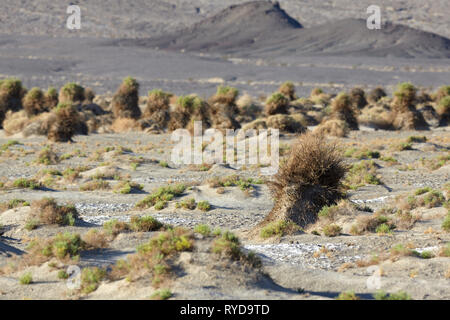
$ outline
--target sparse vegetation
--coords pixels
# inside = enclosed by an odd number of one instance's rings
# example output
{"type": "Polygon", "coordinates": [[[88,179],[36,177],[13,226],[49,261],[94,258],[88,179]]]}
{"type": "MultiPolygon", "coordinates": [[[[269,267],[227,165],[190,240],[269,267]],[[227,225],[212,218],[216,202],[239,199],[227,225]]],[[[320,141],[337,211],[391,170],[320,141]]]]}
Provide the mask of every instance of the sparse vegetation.
{"type": "Polygon", "coordinates": [[[51,198],[44,198],[40,200],[33,201],[31,205],[31,210],[29,220],[36,220],[39,224],[48,225],[56,224],[57,225],[67,225],[74,226],[78,213],[74,206],[70,205],[66,206],[62,205],[58,205],[55,199],[51,198]]]}
{"type": "Polygon", "coordinates": [[[359,300],[360,298],[352,291],[344,291],[346,292],[341,292],[337,298],[335,299],[338,300],[359,300]]]}
{"type": "Polygon", "coordinates": [[[26,273],[20,277],[19,282],[22,285],[28,285],[32,283],[33,281],[32,274],[29,272],[26,273]]]}
{"type": "Polygon", "coordinates": [[[197,208],[202,211],[206,211],[205,212],[210,210],[211,208],[211,206],[208,201],[204,200],[203,201],[199,201],[197,205],[197,208]]]}
{"type": "Polygon", "coordinates": [[[269,238],[274,236],[281,237],[285,236],[286,235],[292,234],[300,230],[300,229],[294,222],[288,221],[277,221],[268,224],[261,229],[260,234],[261,238],[269,238]]]}
{"type": "Polygon", "coordinates": [[[141,112],[138,104],[139,96],[138,94],[139,90],[139,85],[135,78],[130,77],[125,78],[120,86],[116,92],[112,100],[112,109],[115,118],[126,118],[137,119],[141,116],[141,112]]]}
{"type": "Polygon", "coordinates": [[[374,300],[411,300],[411,296],[406,293],[407,292],[400,291],[396,293],[386,293],[382,291],[380,291],[376,293],[372,296],[376,299],[374,300]]]}
{"type": "Polygon", "coordinates": [[[150,195],[145,198],[136,204],[136,208],[137,207],[142,209],[151,207],[155,205],[159,202],[166,202],[170,201],[174,198],[179,196],[185,192],[186,188],[185,184],[180,184],[176,185],[172,185],[167,187],[161,187],[157,189],[150,195]]]}
{"type": "Polygon", "coordinates": [[[152,294],[151,299],[156,300],[166,300],[172,297],[173,296],[172,292],[168,289],[161,289],[156,291],[152,294]]]}
{"type": "Polygon", "coordinates": [[[103,269],[96,267],[87,267],[89,268],[84,268],[81,273],[81,287],[80,289],[83,293],[88,294],[96,290],[100,284],[100,282],[104,279],[106,275],[106,271],[103,269]]]}
{"type": "Polygon", "coordinates": [[[281,93],[275,93],[270,97],[267,99],[265,106],[265,111],[266,115],[284,114],[287,113],[287,109],[289,104],[289,100],[286,96],[281,93]]]}
{"type": "Polygon", "coordinates": [[[210,235],[212,231],[211,232],[211,228],[207,225],[203,224],[199,225],[198,225],[194,228],[194,232],[198,233],[206,237],[210,235]]]}
{"type": "Polygon", "coordinates": [[[326,225],[323,229],[323,234],[328,237],[334,237],[340,235],[342,228],[339,226],[335,224],[328,224],[330,225],[326,225]]]}
{"type": "Polygon", "coordinates": [[[345,179],[344,184],[347,188],[351,189],[355,189],[368,184],[379,185],[383,183],[377,175],[377,167],[376,163],[372,160],[364,160],[360,162],[353,164],[350,168],[348,174],[345,179]]]}
{"type": "Polygon", "coordinates": [[[156,219],[151,216],[146,216],[140,217],[136,216],[132,216],[129,225],[130,229],[136,232],[144,232],[157,231],[163,228],[163,224],[156,219]]]}

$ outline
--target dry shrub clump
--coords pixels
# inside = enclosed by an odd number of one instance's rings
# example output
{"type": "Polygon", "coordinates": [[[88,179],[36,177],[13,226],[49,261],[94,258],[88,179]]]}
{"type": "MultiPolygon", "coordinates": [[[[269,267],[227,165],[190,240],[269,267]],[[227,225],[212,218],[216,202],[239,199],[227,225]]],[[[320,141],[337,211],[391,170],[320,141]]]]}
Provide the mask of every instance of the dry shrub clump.
{"type": "Polygon", "coordinates": [[[193,129],[194,121],[202,121],[202,128],[206,128],[210,126],[209,111],[209,107],[207,103],[202,99],[198,97],[193,95],[187,96],[182,96],[178,98],[176,102],[176,106],[174,111],[170,113],[170,120],[168,124],[168,129],[172,131],[180,128],[184,128],[193,129]]]}
{"type": "Polygon", "coordinates": [[[43,148],[40,152],[37,159],[36,158],[36,163],[41,164],[48,165],[52,165],[56,164],[60,162],[59,156],[54,152],[52,148],[47,146],[48,147],[43,148]]]}
{"type": "Polygon", "coordinates": [[[59,103],[82,103],[85,99],[85,89],[81,86],[75,83],[68,83],[60,89],[59,96],[59,103]]]}
{"type": "Polygon", "coordinates": [[[141,115],[141,111],[138,104],[139,100],[139,85],[136,79],[129,77],[125,78],[120,86],[114,95],[112,101],[112,110],[115,118],[127,118],[138,119],[141,115]]]}
{"type": "Polygon", "coordinates": [[[281,166],[273,181],[268,184],[275,200],[274,208],[259,226],[263,227],[269,223],[280,220],[285,221],[292,221],[302,228],[316,221],[318,213],[322,207],[333,204],[342,197],[341,188],[341,182],[345,175],[347,168],[336,144],[326,140],[323,135],[308,132],[301,135],[293,146],[289,158],[281,166]]]}
{"type": "Polygon", "coordinates": [[[6,79],[1,81],[0,82],[0,128],[2,127],[2,123],[5,117],[5,115],[10,109],[14,112],[20,110],[22,107],[22,99],[26,92],[26,89],[22,87],[21,81],[16,79],[6,79]]]}
{"type": "Polygon", "coordinates": [[[169,120],[170,106],[170,99],[173,95],[171,93],[167,93],[161,90],[151,90],[148,95],[147,106],[144,112],[143,117],[151,120],[157,124],[162,128],[166,127],[169,120]]]}
{"type": "Polygon", "coordinates": [[[371,91],[370,92],[367,97],[370,102],[374,103],[378,102],[381,98],[388,96],[387,95],[384,89],[380,87],[376,87],[371,91]]]}
{"type": "Polygon", "coordinates": [[[178,227],[159,234],[150,239],[147,243],[139,246],[136,254],[129,255],[126,260],[119,260],[113,268],[110,275],[114,279],[119,279],[126,276],[129,281],[135,281],[145,276],[151,275],[153,286],[157,287],[171,278],[174,274],[172,264],[181,252],[192,250],[194,243],[193,233],[182,228],[178,227]]]}
{"type": "Polygon", "coordinates": [[[281,93],[275,93],[267,99],[265,106],[265,112],[267,116],[278,114],[284,114],[288,113],[289,101],[289,100],[286,96],[281,93]]]}
{"type": "Polygon", "coordinates": [[[352,100],[348,94],[344,93],[340,93],[332,102],[331,109],[331,118],[340,120],[344,121],[351,130],[358,130],[358,123],[356,118],[355,111],[352,104],[352,100]]]}
{"type": "Polygon", "coordinates": [[[63,262],[78,261],[80,252],[84,249],[84,244],[79,234],[65,233],[58,233],[55,237],[48,239],[35,239],[29,243],[27,254],[22,259],[22,264],[26,266],[29,265],[40,265],[45,262],[55,258],[63,262]]]}
{"type": "Polygon", "coordinates": [[[65,142],[72,141],[72,138],[76,133],[79,128],[81,123],[79,114],[75,107],[72,104],[60,103],[53,111],[56,117],[54,122],[51,126],[48,132],[47,136],[49,140],[56,142],[65,142]]]}
{"type": "Polygon", "coordinates": [[[89,88],[89,87],[85,89],[84,94],[85,102],[89,104],[93,103],[94,100],[96,95],[92,88],[89,88]]]}
{"type": "Polygon", "coordinates": [[[353,88],[350,92],[350,99],[352,104],[354,108],[360,109],[364,108],[367,104],[368,103],[366,99],[364,90],[360,88],[353,88]]]}
{"type": "Polygon", "coordinates": [[[441,121],[441,125],[447,125],[450,121],[450,96],[446,96],[439,100],[439,101],[436,107],[436,111],[439,116],[440,116],[441,121]]]}
{"type": "Polygon", "coordinates": [[[59,102],[58,97],[58,93],[56,89],[50,86],[44,96],[45,102],[45,104],[50,110],[54,108],[58,105],[59,102]]]}
{"type": "Polygon", "coordinates": [[[40,113],[48,111],[47,107],[46,106],[45,96],[41,89],[36,87],[30,90],[25,96],[23,100],[23,106],[28,117],[31,117],[40,113]]]}
{"type": "Polygon", "coordinates": [[[438,102],[445,97],[446,97],[450,96],[450,85],[447,85],[440,87],[437,91],[435,95],[435,101],[438,102]]]}
{"type": "Polygon", "coordinates": [[[221,104],[225,106],[227,110],[226,111],[232,114],[234,114],[238,112],[237,106],[236,104],[236,100],[239,94],[239,90],[233,87],[223,86],[219,86],[216,93],[212,98],[211,96],[210,102],[212,105],[217,104],[221,104]]]}
{"type": "Polygon", "coordinates": [[[282,83],[278,90],[278,92],[279,92],[289,99],[291,101],[296,100],[297,98],[295,92],[295,87],[293,83],[289,81],[282,83]]]}
{"type": "Polygon", "coordinates": [[[236,104],[238,108],[239,114],[236,118],[237,121],[241,123],[244,122],[249,122],[257,118],[261,114],[262,110],[261,106],[254,102],[252,98],[249,94],[243,94],[236,102],[236,104]]]}
{"type": "Polygon", "coordinates": [[[47,225],[69,225],[73,226],[75,224],[75,220],[78,216],[78,213],[75,207],[71,205],[66,206],[58,205],[55,199],[51,198],[44,198],[40,200],[33,201],[31,205],[31,210],[29,218],[30,221],[35,221],[40,224],[47,225]]]}
{"type": "Polygon", "coordinates": [[[350,131],[350,129],[345,121],[336,119],[330,119],[322,122],[315,130],[315,132],[320,133],[318,134],[328,135],[336,137],[346,137],[350,131]]]}
{"type": "Polygon", "coordinates": [[[22,133],[25,138],[32,135],[47,135],[50,127],[55,121],[55,114],[46,112],[30,118],[27,116],[25,110],[18,111],[20,112],[15,112],[9,111],[6,115],[3,125],[6,134],[10,135],[18,133],[22,133]]]}
{"type": "Polygon", "coordinates": [[[404,129],[411,130],[425,128],[428,126],[424,119],[422,115],[416,109],[415,104],[417,99],[416,95],[417,91],[416,87],[410,83],[400,83],[394,93],[394,99],[392,104],[393,116],[393,127],[396,129],[404,129]]]}
{"type": "Polygon", "coordinates": [[[266,123],[268,128],[271,128],[278,129],[282,132],[298,133],[302,133],[306,131],[306,129],[300,122],[295,120],[292,116],[280,114],[275,114],[277,115],[270,116],[267,118],[266,123]]]}
{"type": "Polygon", "coordinates": [[[393,130],[392,123],[393,122],[391,108],[387,105],[381,104],[374,105],[368,106],[361,110],[361,113],[358,118],[359,125],[365,125],[376,129],[389,130],[393,130]]]}
{"type": "Polygon", "coordinates": [[[210,110],[211,125],[215,128],[224,130],[227,129],[233,129],[240,128],[239,122],[237,122],[236,117],[240,111],[237,105],[236,100],[239,94],[239,92],[236,88],[224,86],[219,86],[216,93],[210,100],[211,105],[210,110]]]}
{"type": "Polygon", "coordinates": [[[82,240],[86,249],[91,249],[104,248],[108,247],[108,237],[104,230],[100,230],[94,229],[90,229],[89,231],[82,236],[82,240]]]}

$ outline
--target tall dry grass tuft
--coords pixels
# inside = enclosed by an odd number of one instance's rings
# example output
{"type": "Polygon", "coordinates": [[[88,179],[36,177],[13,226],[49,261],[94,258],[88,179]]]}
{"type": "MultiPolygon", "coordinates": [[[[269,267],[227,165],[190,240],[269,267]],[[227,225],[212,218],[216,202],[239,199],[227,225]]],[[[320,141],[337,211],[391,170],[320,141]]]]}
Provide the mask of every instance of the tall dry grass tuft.
{"type": "Polygon", "coordinates": [[[58,105],[59,100],[58,99],[58,93],[56,89],[52,87],[50,87],[45,94],[44,98],[45,100],[45,104],[49,110],[53,109],[54,108],[58,105]]]}
{"type": "Polygon", "coordinates": [[[340,93],[332,102],[331,109],[331,116],[332,118],[344,121],[351,130],[358,130],[358,123],[356,118],[355,111],[354,107],[353,107],[351,98],[348,94],[344,93],[340,93]]]}
{"type": "Polygon", "coordinates": [[[71,104],[64,103],[60,103],[53,111],[55,115],[55,122],[51,126],[48,132],[47,136],[49,140],[56,142],[67,142],[72,141],[72,138],[76,133],[81,123],[79,114],[75,107],[71,104]]]}
{"type": "Polygon", "coordinates": [[[115,118],[127,118],[138,119],[141,115],[141,111],[139,107],[139,85],[135,78],[128,77],[123,80],[122,83],[114,95],[112,101],[112,110],[115,118]]]}
{"type": "Polygon", "coordinates": [[[278,91],[285,96],[291,101],[292,101],[296,100],[295,87],[293,83],[289,81],[286,81],[288,82],[284,82],[279,88],[278,91]]]}
{"type": "Polygon", "coordinates": [[[151,90],[148,96],[147,105],[142,118],[149,119],[155,123],[162,128],[165,128],[170,118],[170,99],[173,95],[171,93],[167,93],[161,90],[151,90]]]}
{"type": "Polygon", "coordinates": [[[60,90],[58,99],[60,104],[61,103],[82,103],[85,99],[85,91],[83,87],[75,83],[67,83],[67,84],[63,86],[60,90]]]}
{"type": "Polygon", "coordinates": [[[393,127],[396,129],[405,129],[407,130],[422,129],[427,127],[427,124],[423,117],[421,113],[417,111],[415,105],[417,98],[416,96],[417,90],[413,84],[409,83],[401,83],[397,86],[397,90],[394,92],[394,99],[392,104],[393,118],[393,127]]]}
{"type": "Polygon", "coordinates": [[[301,135],[292,147],[289,158],[280,168],[273,180],[269,184],[275,203],[273,209],[258,227],[262,227],[270,223],[278,221],[291,221],[303,228],[317,220],[317,215],[323,206],[334,204],[343,196],[341,192],[341,182],[348,169],[344,162],[341,152],[335,142],[328,141],[323,135],[308,132],[301,135]]]}
{"type": "Polygon", "coordinates": [[[265,106],[265,111],[266,115],[284,114],[288,113],[289,101],[289,99],[284,95],[280,93],[275,93],[267,99],[265,106]]]}
{"type": "Polygon", "coordinates": [[[47,109],[46,104],[45,96],[41,89],[36,87],[34,87],[26,94],[23,100],[23,106],[26,112],[28,117],[31,117],[47,111],[48,111],[48,107],[47,109]]]}
{"type": "Polygon", "coordinates": [[[14,112],[22,109],[22,98],[26,93],[26,89],[22,85],[21,81],[16,79],[7,79],[0,81],[0,129],[2,126],[2,124],[6,114],[10,109],[14,112]]]}
{"type": "Polygon", "coordinates": [[[380,87],[375,87],[368,95],[368,99],[371,103],[375,103],[379,101],[382,98],[387,96],[387,95],[384,89],[380,87]]]}
{"type": "Polygon", "coordinates": [[[363,89],[356,87],[350,91],[350,99],[354,108],[360,109],[364,108],[367,104],[368,103],[366,99],[365,93],[363,89]]]}

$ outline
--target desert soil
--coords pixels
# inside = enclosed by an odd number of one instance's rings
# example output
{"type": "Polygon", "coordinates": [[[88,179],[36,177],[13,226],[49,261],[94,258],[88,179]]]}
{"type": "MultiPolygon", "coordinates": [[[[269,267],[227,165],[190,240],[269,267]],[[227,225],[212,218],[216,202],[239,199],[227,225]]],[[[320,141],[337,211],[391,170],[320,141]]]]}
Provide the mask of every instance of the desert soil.
{"type": "MultiPolygon", "coordinates": [[[[395,230],[389,235],[370,234],[354,236],[346,232],[333,238],[305,233],[265,240],[250,236],[252,228],[271,210],[273,202],[266,184],[254,185],[254,192],[247,194],[237,187],[227,187],[221,195],[204,181],[213,176],[224,177],[235,174],[245,177],[259,178],[259,168],[237,168],[215,165],[208,171],[194,171],[188,166],[177,166],[170,162],[170,135],[129,133],[125,134],[95,134],[88,136],[76,136],[74,143],[52,145],[58,155],[80,150],[79,155],[54,165],[39,165],[34,162],[37,153],[48,142],[42,137],[17,138],[21,145],[12,146],[1,157],[0,176],[4,180],[32,177],[44,168],[62,171],[69,167],[86,166],[100,170],[106,166],[144,186],[142,193],[122,194],[109,191],[80,191],[79,187],[87,178],[76,179],[72,184],[57,179],[52,187],[44,190],[26,190],[17,188],[1,191],[0,198],[2,203],[17,198],[33,201],[45,197],[53,197],[61,204],[74,203],[81,217],[74,227],[43,226],[28,232],[24,227],[29,208],[16,208],[0,214],[0,222],[7,228],[2,238],[0,265],[8,265],[8,256],[25,253],[28,241],[34,237],[47,238],[66,231],[83,234],[92,228],[100,228],[103,222],[113,219],[128,221],[132,215],[150,215],[166,223],[191,229],[200,223],[235,232],[239,235],[244,249],[256,252],[263,262],[262,271],[242,270],[237,266],[222,264],[208,250],[205,240],[200,238],[194,252],[182,258],[183,270],[170,286],[175,298],[204,299],[310,299],[334,298],[342,291],[352,290],[363,298],[370,298],[376,290],[367,287],[367,279],[374,273],[365,266],[341,267],[342,265],[370,259],[374,255],[388,254],[393,245],[402,244],[411,246],[419,252],[424,250],[436,253],[450,240],[450,235],[440,228],[447,211],[444,207],[414,209],[421,217],[410,230],[395,230]],[[177,182],[194,185],[191,189],[159,212],[154,209],[138,210],[133,206],[155,188],[177,182]],[[209,211],[175,209],[175,202],[192,197],[197,201],[208,200],[212,207],[209,211]],[[100,157],[92,158],[93,153],[110,146],[122,146],[132,149],[123,153],[102,152],[100,157]],[[130,165],[132,157],[142,157],[143,161],[134,171],[130,165]],[[161,160],[168,161],[169,167],[159,166],[161,160]]],[[[426,186],[439,190],[449,181],[450,165],[431,171],[421,165],[421,158],[431,159],[447,154],[450,146],[450,133],[446,127],[423,132],[407,131],[395,132],[373,131],[365,128],[339,140],[343,146],[376,147],[383,154],[391,154],[400,162],[389,166],[385,161],[375,160],[380,167],[378,173],[384,185],[367,185],[348,193],[350,201],[376,210],[387,205],[397,196],[412,194],[416,189],[426,186]],[[411,135],[425,135],[428,142],[413,144],[413,150],[390,152],[390,144],[404,142],[411,135]]],[[[147,280],[131,284],[125,280],[102,283],[96,291],[88,295],[77,295],[68,289],[64,281],[57,278],[58,269],[45,265],[27,268],[32,272],[34,284],[21,286],[18,280],[26,270],[17,271],[0,277],[0,299],[40,299],[81,298],[85,299],[148,298],[154,290],[147,280]]],[[[378,266],[382,269],[381,289],[388,292],[405,291],[416,299],[450,299],[448,273],[450,258],[436,256],[430,259],[408,256],[398,259],[382,261],[378,266]]],[[[154,233],[122,233],[106,248],[83,253],[78,265],[106,267],[134,252],[137,246],[147,241],[154,233]]],[[[288,145],[295,139],[295,135],[284,135],[280,143],[288,145]]],[[[0,145],[12,138],[2,136],[0,145]]]]}

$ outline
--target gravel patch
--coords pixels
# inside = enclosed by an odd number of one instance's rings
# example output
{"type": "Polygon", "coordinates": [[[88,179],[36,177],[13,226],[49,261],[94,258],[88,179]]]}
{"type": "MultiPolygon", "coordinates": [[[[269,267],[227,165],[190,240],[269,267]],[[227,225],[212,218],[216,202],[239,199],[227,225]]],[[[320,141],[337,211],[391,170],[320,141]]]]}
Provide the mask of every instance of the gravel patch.
{"type": "MultiPolygon", "coordinates": [[[[272,263],[282,262],[310,269],[323,269],[327,270],[334,269],[344,263],[349,262],[353,262],[361,259],[361,256],[350,256],[340,255],[336,256],[335,253],[348,249],[348,245],[342,244],[328,243],[323,245],[304,243],[299,243],[295,244],[274,244],[252,245],[245,245],[244,249],[257,253],[265,262],[272,263]],[[317,257],[313,257],[314,253],[322,249],[324,246],[328,251],[332,252],[331,258],[323,254],[317,257]]],[[[359,246],[354,246],[353,249],[359,248],[359,246]]]]}

